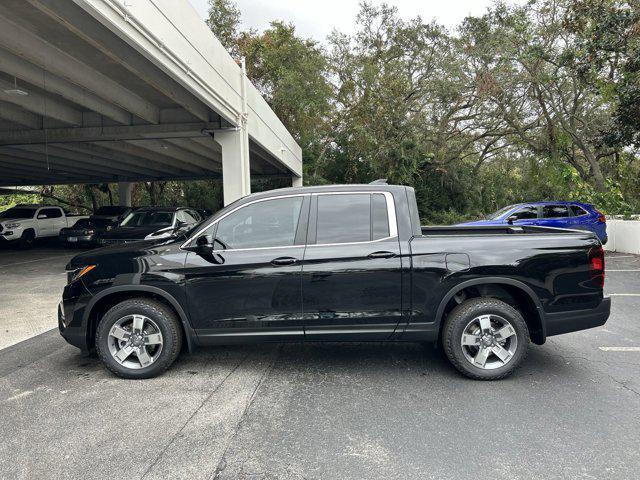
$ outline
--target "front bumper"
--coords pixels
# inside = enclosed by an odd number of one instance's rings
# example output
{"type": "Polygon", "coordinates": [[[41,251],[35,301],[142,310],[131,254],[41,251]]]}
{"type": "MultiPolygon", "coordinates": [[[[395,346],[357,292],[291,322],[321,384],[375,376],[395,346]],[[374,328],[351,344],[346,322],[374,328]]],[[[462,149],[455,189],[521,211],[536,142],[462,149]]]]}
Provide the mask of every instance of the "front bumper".
{"type": "Polygon", "coordinates": [[[545,315],[546,327],[546,336],[551,336],[598,327],[604,325],[610,316],[611,300],[609,297],[605,297],[597,307],[592,309],[571,311],[554,313],[548,313],[545,315]]]}
{"type": "Polygon", "coordinates": [[[82,281],[77,281],[67,285],[64,290],[62,300],[58,306],[58,328],[60,333],[65,340],[72,345],[84,351],[90,350],[89,332],[86,324],[84,318],[85,309],[92,297],[91,293],[86,289],[82,281]]]}

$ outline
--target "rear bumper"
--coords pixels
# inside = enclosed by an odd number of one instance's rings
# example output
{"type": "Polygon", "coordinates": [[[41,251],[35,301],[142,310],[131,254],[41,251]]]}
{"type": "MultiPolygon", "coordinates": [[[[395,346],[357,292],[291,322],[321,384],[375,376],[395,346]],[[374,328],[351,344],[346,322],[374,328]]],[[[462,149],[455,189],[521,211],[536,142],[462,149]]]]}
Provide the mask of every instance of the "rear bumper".
{"type": "Polygon", "coordinates": [[[546,336],[552,336],[601,326],[605,324],[610,315],[611,303],[611,299],[607,297],[602,300],[599,306],[593,309],[554,313],[548,313],[545,315],[546,327],[546,336]]]}

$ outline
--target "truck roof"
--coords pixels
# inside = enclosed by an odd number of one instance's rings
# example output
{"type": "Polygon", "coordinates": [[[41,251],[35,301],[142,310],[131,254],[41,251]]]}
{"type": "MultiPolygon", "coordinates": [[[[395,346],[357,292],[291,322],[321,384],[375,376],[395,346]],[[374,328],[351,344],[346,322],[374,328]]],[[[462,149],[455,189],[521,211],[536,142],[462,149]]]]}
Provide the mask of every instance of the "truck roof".
{"type": "Polygon", "coordinates": [[[274,196],[302,194],[312,193],[333,192],[337,191],[340,192],[373,192],[377,191],[384,192],[402,191],[409,187],[398,185],[374,184],[334,184],[332,185],[326,185],[299,187],[291,187],[272,190],[256,193],[244,198],[250,198],[274,196]]]}

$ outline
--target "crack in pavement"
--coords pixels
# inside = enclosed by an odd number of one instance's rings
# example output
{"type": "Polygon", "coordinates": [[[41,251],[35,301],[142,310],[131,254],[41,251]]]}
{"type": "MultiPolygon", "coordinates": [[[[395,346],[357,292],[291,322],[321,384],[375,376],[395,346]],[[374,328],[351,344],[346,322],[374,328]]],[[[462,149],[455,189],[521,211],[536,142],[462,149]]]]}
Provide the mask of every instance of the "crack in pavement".
{"type": "Polygon", "coordinates": [[[256,385],[249,399],[233,432],[228,440],[219,462],[211,478],[214,480],[218,479],[220,475],[225,469],[227,465],[226,456],[230,447],[242,426],[249,408],[253,403],[258,390],[268,377],[275,365],[281,354],[282,346],[279,345],[276,354],[259,381],[256,385]]]}
{"type": "Polygon", "coordinates": [[[159,453],[154,460],[145,470],[140,478],[144,479],[152,469],[156,465],[171,446],[197,414],[224,384],[231,376],[246,360],[250,356],[247,353],[230,371],[206,397],[183,424],[176,432],[165,446],[159,453]]]}

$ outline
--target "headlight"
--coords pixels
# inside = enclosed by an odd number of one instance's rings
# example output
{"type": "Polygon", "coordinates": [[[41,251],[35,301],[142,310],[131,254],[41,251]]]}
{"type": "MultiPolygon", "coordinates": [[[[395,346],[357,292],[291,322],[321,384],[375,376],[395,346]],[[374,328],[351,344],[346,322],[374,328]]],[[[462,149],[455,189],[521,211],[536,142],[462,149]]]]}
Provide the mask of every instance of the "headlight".
{"type": "Polygon", "coordinates": [[[7,223],[9,224],[5,224],[5,227],[10,229],[12,228],[16,228],[20,226],[22,224],[18,223],[7,223]]]}
{"type": "Polygon", "coordinates": [[[67,271],[68,283],[71,283],[79,279],[98,266],[96,265],[87,265],[89,266],[80,267],[74,270],[67,271]]]}

